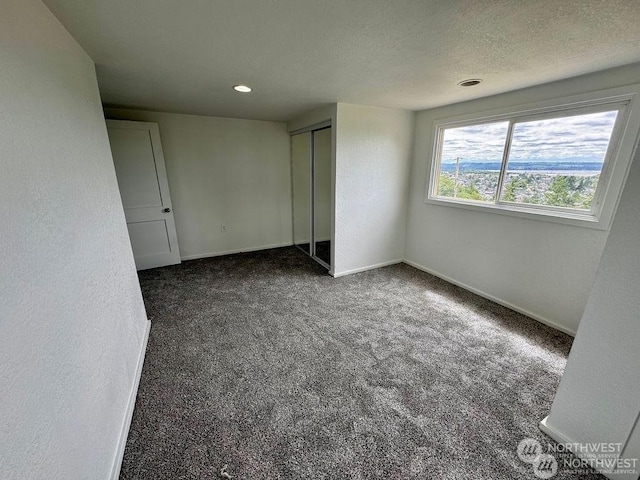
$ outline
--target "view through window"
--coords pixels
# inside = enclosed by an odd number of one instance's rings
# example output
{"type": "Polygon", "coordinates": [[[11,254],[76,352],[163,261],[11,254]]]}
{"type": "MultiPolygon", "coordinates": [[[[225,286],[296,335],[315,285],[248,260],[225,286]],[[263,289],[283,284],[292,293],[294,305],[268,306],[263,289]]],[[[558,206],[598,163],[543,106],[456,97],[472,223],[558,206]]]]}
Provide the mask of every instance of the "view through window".
{"type": "Polygon", "coordinates": [[[618,114],[621,106],[600,107],[600,111],[566,111],[536,116],[523,116],[487,123],[440,128],[440,142],[436,157],[437,165],[432,196],[482,204],[516,205],[522,207],[541,208],[591,212],[618,114]]]}

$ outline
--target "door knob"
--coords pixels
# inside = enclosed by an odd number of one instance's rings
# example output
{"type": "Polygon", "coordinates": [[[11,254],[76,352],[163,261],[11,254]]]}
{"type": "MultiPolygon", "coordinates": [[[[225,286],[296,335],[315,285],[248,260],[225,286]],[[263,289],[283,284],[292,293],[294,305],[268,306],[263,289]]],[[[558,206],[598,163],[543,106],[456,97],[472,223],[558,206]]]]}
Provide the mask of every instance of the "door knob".
{"type": "Polygon", "coordinates": [[[165,213],[169,213],[171,212],[171,208],[164,208],[163,211],[165,213]]]}

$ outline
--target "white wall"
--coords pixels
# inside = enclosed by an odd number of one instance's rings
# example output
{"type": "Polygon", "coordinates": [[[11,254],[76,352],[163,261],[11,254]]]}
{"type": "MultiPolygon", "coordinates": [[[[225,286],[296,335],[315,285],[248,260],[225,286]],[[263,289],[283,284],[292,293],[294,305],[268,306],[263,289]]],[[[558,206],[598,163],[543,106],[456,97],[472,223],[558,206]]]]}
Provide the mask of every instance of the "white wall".
{"type": "Polygon", "coordinates": [[[34,0],[4,0],[0,20],[0,153],[2,168],[0,179],[0,380],[0,479],[104,479],[117,472],[120,456],[119,443],[128,426],[130,400],[134,399],[137,375],[142,359],[148,326],[130,246],[103,117],[93,63],[41,2],[34,0]]]}
{"type": "Polygon", "coordinates": [[[406,218],[414,113],[401,110],[345,104],[339,103],[337,107],[335,127],[336,144],[335,173],[335,222],[334,275],[341,275],[367,269],[379,265],[401,261],[404,253],[406,218]]]}
{"type": "MultiPolygon", "coordinates": [[[[629,443],[622,457],[638,459],[636,466],[640,471],[640,425],[634,425],[640,415],[640,384],[638,376],[640,369],[640,264],[640,150],[635,158],[595,277],[595,281],[559,388],[553,403],[549,417],[545,421],[545,430],[560,441],[585,443],[596,442],[629,443]]],[[[638,479],[638,473],[627,478],[638,479]]]]}
{"type": "Polygon", "coordinates": [[[284,123],[106,108],[106,118],[155,122],[159,124],[181,255],[183,259],[188,259],[292,244],[290,153],[289,135],[284,123]],[[222,223],[227,226],[227,232],[221,232],[222,223]]]}
{"type": "Polygon", "coordinates": [[[640,75],[640,65],[634,65],[595,74],[445,107],[419,112],[416,119],[405,257],[408,262],[570,333],[575,333],[585,306],[608,233],[604,231],[586,228],[425,203],[424,199],[433,145],[433,122],[437,119],[485,111],[636,83],[640,75]]]}

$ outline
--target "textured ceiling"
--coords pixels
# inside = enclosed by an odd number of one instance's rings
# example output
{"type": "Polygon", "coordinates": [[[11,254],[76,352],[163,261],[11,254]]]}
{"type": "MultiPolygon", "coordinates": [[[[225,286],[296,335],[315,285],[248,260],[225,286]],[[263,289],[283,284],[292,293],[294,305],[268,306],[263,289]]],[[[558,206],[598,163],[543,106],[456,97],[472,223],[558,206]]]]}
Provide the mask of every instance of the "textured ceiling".
{"type": "Polygon", "coordinates": [[[206,0],[43,0],[96,62],[103,103],[164,111],[256,119],[283,120],[326,103],[341,102],[416,110],[467,100],[612,67],[640,61],[640,0],[206,0]],[[477,77],[485,79],[480,86],[465,88],[456,85],[460,80],[477,77]],[[231,86],[242,82],[255,88],[248,96],[235,93],[231,86]]]}

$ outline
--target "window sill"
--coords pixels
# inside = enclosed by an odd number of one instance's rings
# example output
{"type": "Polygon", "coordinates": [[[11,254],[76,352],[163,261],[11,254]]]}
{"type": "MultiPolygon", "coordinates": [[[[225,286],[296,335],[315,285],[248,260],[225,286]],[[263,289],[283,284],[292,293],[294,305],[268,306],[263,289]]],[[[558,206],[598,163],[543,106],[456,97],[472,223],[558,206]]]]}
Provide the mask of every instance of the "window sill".
{"type": "Polygon", "coordinates": [[[543,221],[599,230],[607,230],[610,226],[595,216],[588,213],[576,213],[553,210],[533,209],[525,207],[519,208],[518,206],[501,204],[479,204],[457,199],[433,198],[425,197],[425,203],[438,206],[464,209],[475,211],[521,218],[538,221],[543,221]]]}

